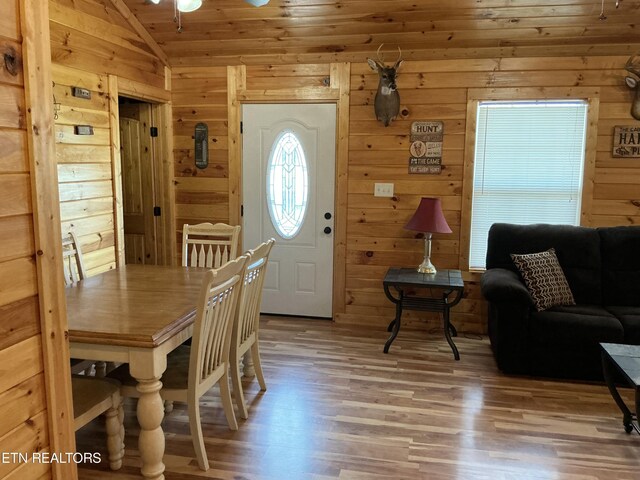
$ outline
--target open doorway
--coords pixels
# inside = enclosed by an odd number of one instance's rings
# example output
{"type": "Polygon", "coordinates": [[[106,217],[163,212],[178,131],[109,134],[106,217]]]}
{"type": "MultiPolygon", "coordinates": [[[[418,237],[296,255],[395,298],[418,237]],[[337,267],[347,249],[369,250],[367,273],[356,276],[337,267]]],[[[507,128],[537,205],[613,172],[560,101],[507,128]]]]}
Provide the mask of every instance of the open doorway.
{"type": "Polygon", "coordinates": [[[158,221],[161,211],[156,201],[156,192],[159,181],[155,173],[158,160],[154,140],[157,136],[157,127],[153,126],[152,103],[119,97],[119,108],[120,149],[122,166],[122,200],[124,235],[125,263],[155,265],[159,263],[157,237],[158,221]]]}

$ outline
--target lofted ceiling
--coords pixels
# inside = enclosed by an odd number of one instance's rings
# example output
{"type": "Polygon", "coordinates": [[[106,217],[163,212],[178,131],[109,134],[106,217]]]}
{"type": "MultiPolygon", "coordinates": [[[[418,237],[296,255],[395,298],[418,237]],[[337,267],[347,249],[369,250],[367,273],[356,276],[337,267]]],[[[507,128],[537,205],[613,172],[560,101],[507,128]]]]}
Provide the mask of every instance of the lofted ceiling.
{"type": "Polygon", "coordinates": [[[173,0],[162,0],[158,6],[146,0],[124,0],[129,8],[169,57],[172,65],[207,65],[271,63],[309,63],[339,61],[363,61],[365,57],[373,54],[381,43],[391,50],[401,46],[404,59],[509,57],[514,56],[624,55],[640,51],[640,0],[621,0],[619,9],[615,8],[615,0],[604,0],[607,20],[599,20],[602,0],[272,0],[268,5],[256,8],[240,0],[204,0],[200,10],[182,15],[183,31],[178,34],[173,18],[173,0]]]}

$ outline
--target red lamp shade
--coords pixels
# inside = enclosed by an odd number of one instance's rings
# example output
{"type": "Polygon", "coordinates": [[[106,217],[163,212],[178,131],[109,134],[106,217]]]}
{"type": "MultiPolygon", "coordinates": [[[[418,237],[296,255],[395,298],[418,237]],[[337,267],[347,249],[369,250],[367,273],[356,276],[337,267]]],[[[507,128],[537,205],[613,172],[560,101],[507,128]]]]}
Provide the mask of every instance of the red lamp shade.
{"type": "Polygon", "coordinates": [[[421,232],[436,233],[451,233],[452,231],[448,225],[442,211],[441,202],[439,198],[425,198],[423,197],[416,211],[404,228],[421,232]]]}

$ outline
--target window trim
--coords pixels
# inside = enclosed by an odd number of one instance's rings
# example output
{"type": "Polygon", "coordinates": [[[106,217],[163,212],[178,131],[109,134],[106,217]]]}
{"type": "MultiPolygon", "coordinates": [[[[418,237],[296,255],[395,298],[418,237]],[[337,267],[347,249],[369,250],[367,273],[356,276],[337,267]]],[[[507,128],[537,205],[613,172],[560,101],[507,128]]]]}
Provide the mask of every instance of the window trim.
{"type": "Polygon", "coordinates": [[[470,242],[473,196],[475,151],[478,107],[481,101],[504,101],[559,100],[582,100],[587,102],[587,118],[585,144],[585,153],[582,194],[581,198],[580,225],[588,227],[591,223],[591,210],[593,195],[593,183],[595,168],[598,130],[597,123],[599,116],[599,105],[600,89],[596,87],[591,88],[587,87],[564,88],[548,87],[532,88],[505,88],[469,89],[467,97],[466,127],[465,136],[461,216],[459,262],[460,268],[464,271],[483,272],[483,268],[470,270],[469,265],[470,242]]]}

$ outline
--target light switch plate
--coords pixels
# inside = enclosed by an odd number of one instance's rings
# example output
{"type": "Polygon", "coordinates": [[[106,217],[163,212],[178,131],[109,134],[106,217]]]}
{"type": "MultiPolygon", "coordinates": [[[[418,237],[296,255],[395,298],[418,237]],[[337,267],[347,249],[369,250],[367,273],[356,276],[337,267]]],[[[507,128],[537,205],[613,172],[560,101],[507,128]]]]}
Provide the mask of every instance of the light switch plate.
{"type": "Polygon", "coordinates": [[[394,193],[394,183],[375,183],[374,188],[374,196],[379,197],[393,197],[394,193]]]}

